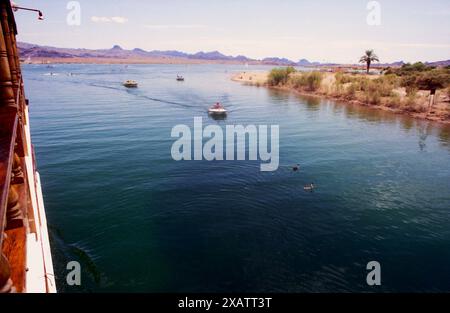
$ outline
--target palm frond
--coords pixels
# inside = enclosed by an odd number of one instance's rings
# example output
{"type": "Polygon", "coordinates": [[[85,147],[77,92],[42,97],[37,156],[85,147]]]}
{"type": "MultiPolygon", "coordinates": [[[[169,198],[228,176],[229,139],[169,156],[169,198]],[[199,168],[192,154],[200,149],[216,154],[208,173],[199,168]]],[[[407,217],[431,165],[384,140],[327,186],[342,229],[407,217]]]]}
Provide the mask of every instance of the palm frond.
{"type": "Polygon", "coordinates": [[[374,52],[374,50],[366,50],[364,55],[361,57],[359,62],[362,63],[375,62],[379,62],[379,58],[374,52]]]}

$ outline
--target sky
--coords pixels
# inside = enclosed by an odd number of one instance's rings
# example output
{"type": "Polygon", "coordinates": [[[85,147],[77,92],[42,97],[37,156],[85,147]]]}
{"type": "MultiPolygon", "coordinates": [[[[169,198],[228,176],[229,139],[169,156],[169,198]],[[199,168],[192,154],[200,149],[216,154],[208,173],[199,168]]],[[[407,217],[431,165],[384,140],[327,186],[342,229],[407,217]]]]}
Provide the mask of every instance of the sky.
{"type": "Polygon", "coordinates": [[[71,1],[61,0],[14,0],[16,5],[37,8],[43,11],[45,19],[41,22],[33,12],[16,11],[19,41],[68,48],[107,48],[118,45],[126,49],[141,48],[147,50],[178,50],[191,53],[217,50],[228,55],[243,55],[257,59],[268,57],[285,57],[295,61],[302,59],[323,62],[356,63],[365,50],[374,49],[382,63],[403,60],[407,62],[450,60],[450,0],[379,0],[375,6],[367,0],[171,0],[79,0],[80,14],[74,15],[75,10],[66,8],[71,1]],[[79,25],[68,25],[67,17],[80,16],[79,25]]]}

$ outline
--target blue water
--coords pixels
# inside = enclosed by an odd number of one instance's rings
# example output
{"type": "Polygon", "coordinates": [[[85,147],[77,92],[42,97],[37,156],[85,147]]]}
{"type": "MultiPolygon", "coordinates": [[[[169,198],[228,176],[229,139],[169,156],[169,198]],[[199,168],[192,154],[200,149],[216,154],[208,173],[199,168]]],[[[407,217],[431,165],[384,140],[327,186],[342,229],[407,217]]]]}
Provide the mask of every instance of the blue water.
{"type": "Polygon", "coordinates": [[[26,93],[30,101],[32,136],[41,175],[59,291],[200,292],[293,292],[450,291],[450,129],[427,122],[364,108],[255,87],[244,86],[229,79],[234,72],[246,70],[252,71],[264,68],[217,65],[57,65],[52,68],[42,65],[24,65],[26,93]],[[194,116],[202,116],[204,125],[251,124],[275,124],[280,126],[280,166],[277,172],[259,172],[260,161],[174,161],[171,157],[171,128],[178,124],[192,125],[194,116]],[[82,268],[82,287],[66,286],[66,263],[72,260],[80,261],[82,268]],[[369,287],[366,283],[366,263],[378,260],[382,270],[382,287],[369,287]],[[219,100],[231,111],[225,120],[215,120],[208,117],[205,109],[219,100]],[[127,79],[138,80],[139,89],[125,89],[120,83],[127,79]],[[314,193],[304,192],[303,186],[312,182],[318,187],[314,193]],[[177,74],[185,75],[186,81],[182,83],[174,81],[177,74]],[[293,172],[290,166],[301,163],[301,171],[293,172]]]}

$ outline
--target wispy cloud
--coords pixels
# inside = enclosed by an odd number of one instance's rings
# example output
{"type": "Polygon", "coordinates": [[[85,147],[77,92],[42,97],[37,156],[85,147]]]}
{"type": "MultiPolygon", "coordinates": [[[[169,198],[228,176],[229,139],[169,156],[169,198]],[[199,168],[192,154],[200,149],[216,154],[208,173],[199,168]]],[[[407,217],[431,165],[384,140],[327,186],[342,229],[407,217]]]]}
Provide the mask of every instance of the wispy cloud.
{"type": "Polygon", "coordinates": [[[342,40],[338,41],[331,41],[326,43],[334,47],[349,47],[353,46],[373,48],[384,48],[388,49],[401,48],[420,48],[435,49],[450,48],[450,43],[429,43],[409,42],[411,43],[405,42],[396,42],[380,41],[358,40],[352,40],[354,41],[346,40],[342,40]]]}
{"type": "Polygon", "coordinates": [[[117,23],[122,24],[126,23],[128,20],[127,18],[118,16],[113,16],[115,17],[111,17],[111,19],[112,21],[117,23]]]}
{"type": "Polygon", "coordinates": [[[427,11],[426,10],[425,15],[434,16],[438,16],[436,17],[443,16],[445,17],[450,16],[450,10],[438,10],[440,11],[434,10],[436,11],[427,11]]]}
{"type": "Polygon", "coordinates": [[[444,44],[446,43],[441,44],[425,43],[400,43],[396,44],[393,44],[400,47],[421,48],[446,48],[450,49],[450,44],[444,44]]]}
{"type": "Polygon", "coordinates": [[[186,25],[180,24],[154,24],[152,25],[144,25],[145,28],[152,29],[191,29],[206,28],[206,25],[194,24],[184,24],[186,25]]]}
{"type": "Polygon", "coordinates": [[[121,24],[128,22],[128,19],[124,17],[119,16],[107,17],[92,16],[90,20],[96,23],[109,23],[111,22],[121,24]]]}

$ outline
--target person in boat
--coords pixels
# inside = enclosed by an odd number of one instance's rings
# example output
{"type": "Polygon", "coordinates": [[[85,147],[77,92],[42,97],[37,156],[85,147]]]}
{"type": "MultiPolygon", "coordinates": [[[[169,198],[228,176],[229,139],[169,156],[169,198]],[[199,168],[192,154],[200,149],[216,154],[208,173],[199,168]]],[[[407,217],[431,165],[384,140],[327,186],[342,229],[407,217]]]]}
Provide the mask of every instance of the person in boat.
{"type": "Polygon", "coordinates": [[[218,102],[214,105],[214,109],[220,109],[224,107],[218,102]]]}

